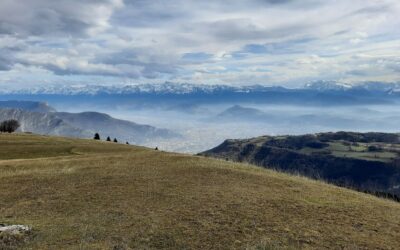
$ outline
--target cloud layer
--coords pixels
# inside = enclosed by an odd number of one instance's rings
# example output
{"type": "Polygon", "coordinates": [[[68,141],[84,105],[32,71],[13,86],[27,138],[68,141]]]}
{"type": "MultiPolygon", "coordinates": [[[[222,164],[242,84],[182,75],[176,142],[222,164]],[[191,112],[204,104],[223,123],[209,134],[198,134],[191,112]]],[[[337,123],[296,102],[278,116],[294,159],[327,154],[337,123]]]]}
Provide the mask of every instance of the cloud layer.
{"type": "Polygon", "coordinates": [[[364,81],[400,81],[400,2],[396,0],[331,0],[253,0],[247,1],[233,0],[229,1],[217,0],[211,1],[177,0],[170,1],[156,0],[58,0],[1,0],[0,5],[0,84],[15,84],[20,87],[24,84],[49,84],[62,82],[85,83],[133,83],[174,81],[175,82],[239,84],[279,84],[291,86],[301,85],[310,80],[339,80],[351,82],[364,81]]]}

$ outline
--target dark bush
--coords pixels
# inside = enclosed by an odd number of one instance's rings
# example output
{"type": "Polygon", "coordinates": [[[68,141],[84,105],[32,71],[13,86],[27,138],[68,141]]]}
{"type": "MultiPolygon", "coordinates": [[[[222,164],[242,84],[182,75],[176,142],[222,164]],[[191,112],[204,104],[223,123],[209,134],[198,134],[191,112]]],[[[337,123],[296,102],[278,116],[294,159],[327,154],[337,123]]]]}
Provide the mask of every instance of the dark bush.
{"type": "Polygon", "coordinates": [[[12,119],[11,120],[7,120],[0,123],[0,132],[6,132],[10,133],[14,132],[20,127],[20,123],[16,120],[12,119]]]}
{"type": "Polygon", "coordinates": [[[94,140],[100,140],[100,136],[99,133],[95,133],[94,138],[94,140]]]}
{"type": "Polygon", "coordinates": [[[368,147],[368,151],[371,152],[378,152],[382,150],[380,147],[373,145],[372,145],[368,147]]]}

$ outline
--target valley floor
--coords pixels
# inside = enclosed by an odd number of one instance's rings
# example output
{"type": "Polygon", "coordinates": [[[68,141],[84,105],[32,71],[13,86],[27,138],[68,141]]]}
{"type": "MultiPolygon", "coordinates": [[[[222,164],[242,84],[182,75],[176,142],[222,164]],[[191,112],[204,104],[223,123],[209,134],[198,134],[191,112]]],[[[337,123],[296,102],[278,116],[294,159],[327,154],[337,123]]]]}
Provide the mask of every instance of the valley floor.
{"type": "Polygon", "coordinates": [[[399,247],[400,231],[400,204],[379,198],[300,177],[292,176],[246,165],[194,156],[161,152],[145,148],[111,143],[21,134],[12,135],[0,134],[0,223],[30,225],[34,230],[27,242],[17,247],[33,249],[251,249],[289,248],[325,249],[395,249],[399,247]]]}

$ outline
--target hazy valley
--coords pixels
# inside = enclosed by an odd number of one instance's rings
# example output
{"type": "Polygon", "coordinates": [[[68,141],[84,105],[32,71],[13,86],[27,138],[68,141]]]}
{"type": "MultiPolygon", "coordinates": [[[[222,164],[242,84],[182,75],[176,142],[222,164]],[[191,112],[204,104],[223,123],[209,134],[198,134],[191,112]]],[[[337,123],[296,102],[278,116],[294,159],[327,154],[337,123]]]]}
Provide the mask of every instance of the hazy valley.
{"type": "MultiPolygon", "coordinates": [[[[86,131],[89,125],[89,133],[100,132],[105,136],[117,137],[121,140],[151,147],[158,147],[168,151],[198,153],[214,147],[227,139],[246,138],[264,135],[298,135],[302,134],[335,131],[345,131],[366,132],[370,131],[389,132],[397,132],[400,123],[398,85],[390,85],[379,83],[362,83],[353,87],[336,82],[317,82],[298,89],[288,89],[280,87],[269,87],[253,86],[236,88],[222,85],[209,86],[168,84],[160,85],[145,85],[121,87],[78,88],[68,87],[61,89],[43,89],[20,92],[7,92],[0,95],[0,100],[25,100],[45,102],[58,111],[77,113],[91,111],[106,113],[116,118],[140,124],[146,124],[156,128],[135,127],[123,125],[115,127],[109,122],[96,128],[87,123],[88,117],[82,122],[82,116],[89,116],[90,113],[82,114],[72,120],[61,113],[63,120],[73,126],[74,120],[79,123],[77,127],[86,131]]],[[[87,138],[88,133],[79,137],[87,138]]],[[[102,117],[102,121],[110,118],[102,117]]]]}

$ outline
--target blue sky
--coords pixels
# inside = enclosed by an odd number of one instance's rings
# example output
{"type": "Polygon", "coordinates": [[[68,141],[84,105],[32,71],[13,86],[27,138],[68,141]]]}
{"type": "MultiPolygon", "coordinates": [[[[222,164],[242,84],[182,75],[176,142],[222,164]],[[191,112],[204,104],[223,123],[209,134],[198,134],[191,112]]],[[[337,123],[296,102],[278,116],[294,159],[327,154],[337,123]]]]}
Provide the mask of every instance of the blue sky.
{"type": "Polygon", "coordinates": [[[349,82],[373,81],[400,82],[400,1],[396,0],[242,0],[215,0],[211,1],[171,0],[1,0],[0,5],[0,85],[19,88],[57,84],[121,84],[177,82],[208,84],[248,85],[253,84],[300,86],[307,82],[317,80],[333,80],[349,82]]]}

